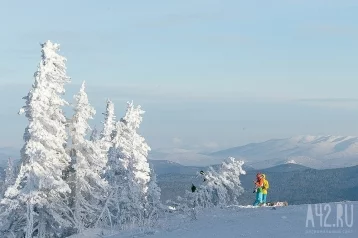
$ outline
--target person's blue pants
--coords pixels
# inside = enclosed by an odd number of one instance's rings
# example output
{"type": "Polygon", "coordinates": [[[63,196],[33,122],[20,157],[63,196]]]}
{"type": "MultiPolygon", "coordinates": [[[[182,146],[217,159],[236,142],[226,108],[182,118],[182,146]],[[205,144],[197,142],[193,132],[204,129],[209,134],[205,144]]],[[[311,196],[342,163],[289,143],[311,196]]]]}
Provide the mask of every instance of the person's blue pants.
{"type": "Polygon", "coordinates": [[[267,202],[267,194],[263,194],[262,197],[262,202],[265,203],[267,202]]]}
{"type": "Polygon", "coordinates": [[[256,199],[253,205],[254,206],[256,206],[260,204],[261,202],[262,204],[262,200],[263,196],[262,192],[256,192],[256,199]]]}

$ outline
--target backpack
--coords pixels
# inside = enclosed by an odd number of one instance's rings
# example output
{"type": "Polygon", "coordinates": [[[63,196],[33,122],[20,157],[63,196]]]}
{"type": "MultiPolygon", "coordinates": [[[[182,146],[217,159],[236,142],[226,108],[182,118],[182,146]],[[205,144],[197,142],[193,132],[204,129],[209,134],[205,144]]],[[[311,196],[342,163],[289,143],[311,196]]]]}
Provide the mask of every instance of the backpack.
{"type": "Polygon", "coordinates": [[[263,188],[267,190],[269,189],[269,184],[268,180],[265,179],[263,184],[263,188]]]}

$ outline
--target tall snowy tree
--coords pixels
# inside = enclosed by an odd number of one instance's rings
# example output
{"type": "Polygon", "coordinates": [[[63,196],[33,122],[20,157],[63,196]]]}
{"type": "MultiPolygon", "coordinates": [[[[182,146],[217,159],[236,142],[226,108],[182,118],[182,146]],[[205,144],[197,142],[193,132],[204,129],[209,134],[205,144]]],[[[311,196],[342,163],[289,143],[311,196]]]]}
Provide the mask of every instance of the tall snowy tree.
{"type": "Polygon", "coordinates": [[[139,224],[143,223],[148,215],[148,211],[146,206],[148,203],[148,186],[150,179],[150,171],[149,164],[147,160],[148,152],[150,148],[143,137],[138,134],[137,131],[142,121],[142,115],[144,112],[140,106],[134,107],[133,102],[127,103],[127,110],[125,115],[121,120],[121,131],[119,137],[119,155],[122,165],[125,169],[128,180],[126,185],[128,193],[127,194],[131,205],[127,207],[125,213],[130,216],[124,220],[134,220],[139,224]]]}
{"type": "Polygon", "coordinates": [[[157,183],[157,177],[154,170],[152,168],[151,170],[151,177],[148,186],[148,197],[147,201],[146,208],[147,213],[146,222],[149,226],[153,226],[156,222],[164,209],[162,204],[160,200],[161,192],[161,190],[157,183]]]}
{"type": "Polygon", "coordinates": [[[127,110],[125,116],[120,121],[116,123],[115,136],[112,141],[114,146],[109,150],[109,156],[107,174],[109,183],[112,188],[111,198],[114,202],[108,203],[112,206],[107,210],[111,212],[112,221],[118,225],[123,225],[133,223],[143,225],[148,217],[154,213],[152,207],[154,203],[149,201],[149,195],[156,205],[159,191],[154,181],[150,186],[151,177],[149,165],[147,160],[148,152],[150,148],[142,136],[139,135],[137,131],[142,120],[143,111],[140,106],[135,107],[132,102],[127,104],[127,110]],[[154,190],[149,191],[150,187],[154,190]]]}
{"type": "Polygon", "coordinates": [[[123,158],[130,169],[134,176],[135,181],[140,187],[140,193],[144,195],[148,194],[148,184],[150,180],[150,168],[147,159],[150,148],[143,137],[138,134],[137,131],[142,121],[142,115],[144,112],[140,106],[134,107],[133,102],[128,103],[127,112],[125,116],[121,121],[123,125],[122,128],[122,136],[127,139],[127,145],[123,145],[123,158]],[[129,147],[126,146],[129,145],[129,147]]]}
{"type": "Polygon", "coordinates": [[[72,225],[70,210],[66,202],[70,189],[63,177],[63,171],[69,166],[70,158],[65,150],[67,138],[66,129],[66,119],[61,108],[68,103],[60,96],[66,92],[64,86],[71,81],[66,72],[66,58],[58,54],[60,48],[58,44],[48,41],[42,44],[42,58],[34,77],[35,82],[25,99],[27,104],[19,111],[25,114],[29,122],[24,134],[25,143],[21,151],[21,166],[14,185],[9,187],[6,192],[5,197],[2,203],[5,208],[2,214],[11,218],[2,226],[9,231],[15,233],[17,237],[36,238],[51,237],[57,237],[64,233],[64,229],[72,225]]]}
{"type": "MultiPolygon", "coordinates": [[[[102,131],[97,136],[97,131],[96,133],[91,135],[91,140],[99,146],[101,150],[100,156],[102,161],[103,159],[106,163],[105,171],[108,170],[109,162],[108,163],[109,158],[110,148],[113,147],[113,141],[115,137],[116,131],[116,118],[114,110],[114,106],[113,102],[108,99],[107,99],[105,112],[103,113],[104,117],[103,126],[102,131]]],[[[106,179],[109,180],[108,176],[106,179]]]]}
{"type": "Polygon", "coordinates": [[[106,161],[101,156],[101,151],[97,143],[90,141],[85,138],[90,129],[88,122],[88,120],[93,118],[95,111],[89,103],[87,95],[85,91],[85,84],[83,83],[79,93],[75,95],[74,114],[70,124],[70,133],[72,141],[72,148],[71,153],[74,166],[74,181],[73,185],[74,201],[74,214],[78,232],[82,232],[85,228],[94,227],[96,219],[97,219],[102,209],[101,204],[105,199],[105,193],[107,190],[107,183],[102,177],[103,171],[106,165],[106,161]]]}
{"type": "Polygon", "coordinates": [[[124,166],[120,157],[120,144],[122,140],[121,135],[122,126],[120,122],[117,122],[113,131],[114,136],[111,142],[112,146],[108,149],[108,160],[105,173],[105,177],[109,184],[108,195],[104,206],[101,214],[97,222],[97,226],[107,227],[111,229],[116,228],[122,228],[124,213],[125,209],[129,204],[127,186],[125,186],[129,178],[127,176],[127,170],[124,166]]]}
{"type": "Polygon", "coordinates": [[[100,134],[99,139],[100,139],[101,149],[105,152],[103,153],[107,153],[110,147],[112,147],[112,141],[115,135],[114,135],[116,124],[116,118],[114,110],[114,105],[112,101],[108,99],[107,98],[106,107],[106,111],[102,114],[105,116],[103,124],[103,128],[100,134]]]}

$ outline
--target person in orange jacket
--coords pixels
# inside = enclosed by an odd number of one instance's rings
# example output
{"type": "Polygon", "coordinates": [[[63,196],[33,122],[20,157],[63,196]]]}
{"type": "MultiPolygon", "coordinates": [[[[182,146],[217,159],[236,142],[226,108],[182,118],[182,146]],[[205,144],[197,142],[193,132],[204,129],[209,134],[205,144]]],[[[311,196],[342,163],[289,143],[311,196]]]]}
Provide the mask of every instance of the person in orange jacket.
{"type": "Polygon", "coordinates": [[[254,179],[255,187],[255,191],[253,192],[256,192],[256,199],[253,205],[254,206],[256,206],[262,203],[263,195],[263,183],[264,181],[261,173],[257,173],[256,178],[256,182],[254,179]]]}

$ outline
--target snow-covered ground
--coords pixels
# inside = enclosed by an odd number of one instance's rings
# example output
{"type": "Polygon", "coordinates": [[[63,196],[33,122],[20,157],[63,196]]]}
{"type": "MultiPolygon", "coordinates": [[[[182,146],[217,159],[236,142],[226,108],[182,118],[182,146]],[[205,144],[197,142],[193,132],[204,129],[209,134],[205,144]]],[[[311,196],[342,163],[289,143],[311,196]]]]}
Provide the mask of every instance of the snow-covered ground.
{"type": "MultiPolygon", "coordinates": [[[[307,237],[324,238],[329,237],[340,238],[354,238],[358,237],[358,202],[346,202],[340,203],[318,204],[316,213],[315,205],[311,205],[312,211],[311,216],[309,212],[309,205],[302,205],[272,208],[273,207],[254,208],[250,206],[246,207],[231,207],[224,209],[212,209],[204,212],[200,212],[197,216],[197,220],[191,220],[185,217],[174,215],[165,220],[161,221],[161,225],[156,229],[150,232],[126,232],[102,237],[114,238],[146,237],[151,238],[230,238],[250,237],[255,238],[263,237],[266,238],[298,238],[307,237]],[[343,208],[342,216],[337,216],[337,210],[343,208]],[[337,221],[343,222],[343,227],[337,227],[337,221]],[[322,223],[320,223],[320,218],[319,214],[322,214],[322,223]],[[312,225],[312,218],[314,222],[314,228],[312,225]],[[308,220],[308,227],[305,225],[308,220]],[[344,211],[347,207],[347,213],[344,211]],[[320,213],[320,205],[322,209],[320,213]]],[[[71,238],[88,238],[101,237],[97,235],[95,231],[91,231],[83,235],[72,236],[71,238]]]]}

